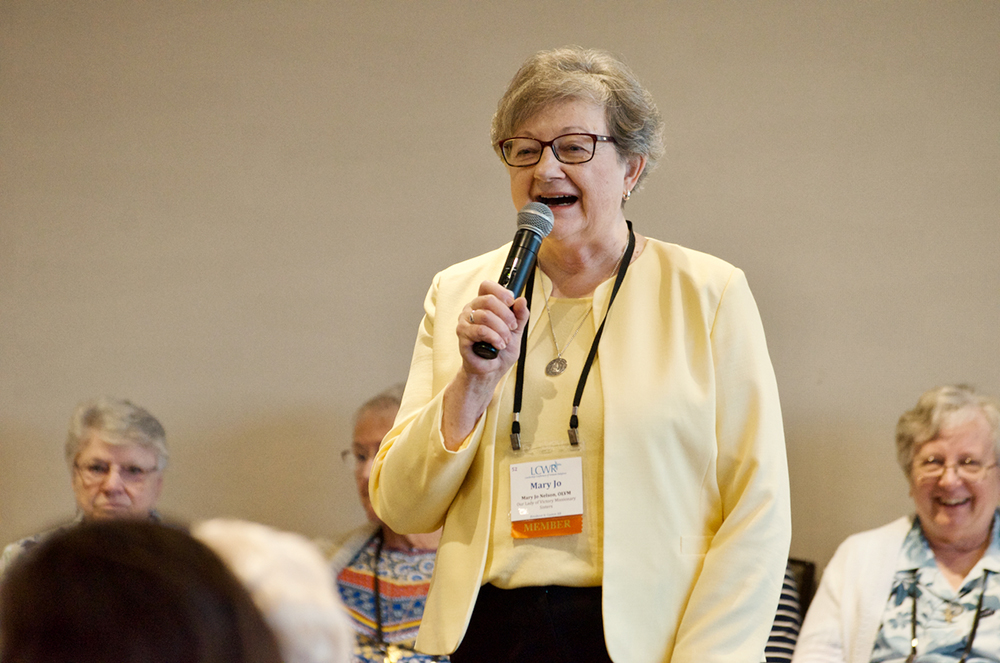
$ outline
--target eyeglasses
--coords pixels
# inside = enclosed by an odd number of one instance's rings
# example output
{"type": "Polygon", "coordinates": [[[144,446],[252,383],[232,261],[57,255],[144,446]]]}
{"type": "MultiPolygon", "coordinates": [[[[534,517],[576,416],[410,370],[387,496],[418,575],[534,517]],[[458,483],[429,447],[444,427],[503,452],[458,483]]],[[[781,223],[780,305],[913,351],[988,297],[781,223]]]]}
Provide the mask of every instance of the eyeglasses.
{"type": "Polygon", "coordinates": [[[150,475],[158,471],[158,467],[144,468],[133,465],[113,465],[101,462],[92,462],[82,466],[78,464],[74,464],[75,469],[79,472],[85,484],[101,484],[110,476],[112,467],[117,467],[119,476],[125,485],[134,485],[141,484],[150,475]]]}
{"type": "Polygon", "coordinates": [[[965,481],[972,483],[982,480],[988,470],[997,467],[996,463],[986,464],[982,461],[974,458],[964,458],[954,463],[947,463],[942,457],[933,455],[918,461],[914,461],[913,473],[916,480],[921,481],[939,480],[945,473],[949,467],[954,468],[957,476],[965,481]]]}
{"type": "Polygon", "coordinates": [[[354,449],[347,449],[339,453],[344,464],[348,466],[355,467],[363,465],[373,460],[377,451],[377,448],[370,454],[364,451],[358,451],[354,449]]]}
{"type": "Polygon", "coordinates": [[[520,137],[509,138],[498,142],[503,160],[511,167],[527,167],[539,163],[544,147],[550,147],[556,159],[565,164],[583,164],[593,159],[598,142],[616,143],[614,137],[583,133],[571,133],[559,136],[550,141],[540,141],[534,138],[520,137]]]}

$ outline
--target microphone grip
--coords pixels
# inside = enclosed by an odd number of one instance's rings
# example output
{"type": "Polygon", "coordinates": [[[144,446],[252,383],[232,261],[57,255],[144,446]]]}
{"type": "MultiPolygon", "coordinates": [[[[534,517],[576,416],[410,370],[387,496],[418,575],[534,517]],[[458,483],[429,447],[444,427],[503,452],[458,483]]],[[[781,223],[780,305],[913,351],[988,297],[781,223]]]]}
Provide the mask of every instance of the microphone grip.
{"type": "Polygon", "coordinates": [[[488,342],[482,341],[478,341],[473,344],[473,352],[481,358],[490,360],[495,359],[498,355],[498,350],[488,342]]]}
{"type": "MultiPolygon", "coordinates": [[[[529,229],[519,229],[507,258],[498,283],[512,292],[516,298],[521,295],[525,287],[527,279],[535,262],[538,250],[543,238],[535,232],[529,229]]],[[[473,343],[473,352],[481,358],[491,360],[497,358],[498,350],[489,343],[482,341],[473,343]]]]}

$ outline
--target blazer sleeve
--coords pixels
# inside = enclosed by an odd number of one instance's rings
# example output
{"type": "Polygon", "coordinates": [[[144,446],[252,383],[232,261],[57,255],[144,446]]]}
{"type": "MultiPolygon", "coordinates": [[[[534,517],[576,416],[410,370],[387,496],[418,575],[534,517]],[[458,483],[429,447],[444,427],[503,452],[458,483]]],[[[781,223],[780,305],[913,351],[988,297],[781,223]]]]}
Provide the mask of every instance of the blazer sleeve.
{"type": "MultiPolygon", "coordinates": [[[[440,346],[448,340],[434,338],[438,312],[451,310],[453,302],[465,302],[464,291],[449,296],[442,293],[440,273],[435,278],[425,300],[425,313],[419,329],[402,403],[393,428],[385,437],[374,460],[369,481],[369,491],[374,510],[381,520],[393,530],[403,533],[431,532],[443,525],[448,509],[462,485],[473,461],[482,433],[484,416],[459,450],[454,452],[445,447],[441,427],[443,389],[459,367],[446,356],[459,354],[440,352],[440,346]]],[[[452,343],[457,343],[452,330],[440,329],[452,343]]],[[[444,319],[445,327],[456,321],[444,319]]]]}
{"type": "Polygon", "coordinates": [[[679,626],[672,662],[741,661],[752,663],[761,660],[780,595],[791,536],[789,488],[783,429],[777,387],[757,307],[742,271],[734,268],[721,294],[710,332],[710,348],[714,369],[717,476],[722,522],[711,540],[679,626]]]}

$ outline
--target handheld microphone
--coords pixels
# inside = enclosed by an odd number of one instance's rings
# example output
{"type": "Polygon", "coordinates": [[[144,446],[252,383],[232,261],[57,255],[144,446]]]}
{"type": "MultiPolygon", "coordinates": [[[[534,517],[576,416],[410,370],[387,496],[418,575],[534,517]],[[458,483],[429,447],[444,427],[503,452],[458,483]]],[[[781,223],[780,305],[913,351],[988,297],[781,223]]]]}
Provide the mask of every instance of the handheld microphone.
{"type": "MultiPolygon", "coordinates": [[[[512,292],[515,298],[520,296],[536,259],[537,253],[542,241],[552,230],[554,217],[549,207],[539,202],[528,202],[517,214],[517,228],[512,245],[499,279],[498,283],[512,292]]],[[[495,359],[499,351],[488,342],[480,341],[473,344],[473,352],[478,356],[485,359],[495,359]]]]}

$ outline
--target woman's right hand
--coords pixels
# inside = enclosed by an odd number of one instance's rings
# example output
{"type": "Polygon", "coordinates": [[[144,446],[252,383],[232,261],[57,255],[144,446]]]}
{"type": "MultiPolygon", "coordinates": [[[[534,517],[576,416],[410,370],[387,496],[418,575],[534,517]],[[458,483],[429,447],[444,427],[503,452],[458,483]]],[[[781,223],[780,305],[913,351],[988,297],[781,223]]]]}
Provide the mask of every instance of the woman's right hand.
{"type": "Polygon", "coordinates": [[[519,357],[521,338],[529,316],[526,300],[522,297],[515,299],[512,293],[493,281],[483,281],[476,296],[463,310],[456,327],[463,367],[445,390],[442,426],[446,447],[456,449],[472,431],[492,399],[495,387],[519,357]],[[499,350],[495,359],[486,359],[474,353],[473,344],[485,341],[499,350]]]}
{"type": "Polygon", "coordinates": [[[459,341],[459,348],[463,361],[463,370],[473,376],[493,381],[494,386],[516,361],[519,355],[521,335],[528,318],[528,310],[524,297],[515,299],[510,291],[492,281],[483,281],[480,286],[478,296],[463,308],[456,331],[459,341]],[[488,343],[499,351],[495,359],[486,359],[476,354],[473,347],[478,342],[488,343]]]}

